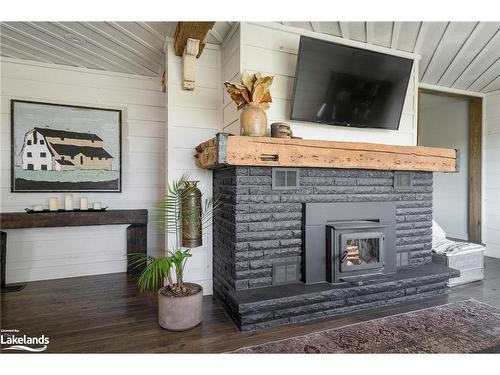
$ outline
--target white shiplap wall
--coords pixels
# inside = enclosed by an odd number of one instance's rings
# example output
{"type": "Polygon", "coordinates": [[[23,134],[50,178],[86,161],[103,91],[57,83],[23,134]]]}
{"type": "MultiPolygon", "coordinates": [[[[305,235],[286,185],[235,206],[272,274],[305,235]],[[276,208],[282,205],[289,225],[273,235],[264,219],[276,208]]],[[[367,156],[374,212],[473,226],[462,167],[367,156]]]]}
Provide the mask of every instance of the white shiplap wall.
{"type": "MultiPolygon", "coordinates": [[[[239,81],[241,78],[240,68],[241,70],[241,56],[240,52],[241,42],[241,29],[238,23],[229,33],[221,47],[221,68],[223,81],[239,81]]],[[[222,105],[223,109],[223,127],[224,131],[234,134],[239,135],[239,113],[236,108],[236,106],[224,88],[222,105]]]]}
{"type": "MultiPolygon", "coordinates": [[[[195,91],[187,91],[182,89],[182,70],[181,57],[175,56],[173,46],[170,42],[167,47],[167,62],[168,131],[167,160],[169,181],[180,178],[184,174],[189,174],[191,180],[200,180],[198,186],[206,198],[212,195],[212,171],[197,168],[195,164],[194,150],[197,145],[213,137],[221,128],[222,119],[221,56],[219,47],[214,45],[206,45],[200,58],[196,60],[196,68],[195,72],[196,86],[195,91]]],[[[205,294],[212,294],[212,243],[211,228],[206,228],[203,235],[203,246],[192,250],[192,256],[187,263],[185,277],[187,281],[197,282],[203,286],[205,294]]]]}
{"type": "MultiPolygon", "coordinates": [[[[10,193],[10,99],[18,99],[119,109],[123,110],[122,169],[123,193],[74,193],[75,203],[80,196],[88,196],[90,202],[100,201],[111,209],[128,208],[145,208],[150,210],[150,219],[153,206],[163,195],[165,172],[165,151],[164,142],[166,111],[165,106],[165,94],[160,91],[158,78],[94,70],[5,58],[0,58],[1,82],[0,154],[1,158],[1,199],[0,208],[2,212],[19,211],[38,203],[48,204],[49,196],[57,196],[62,206],[64,193],[10,193]]],[[[126,271],[126,225],[120,226],[107,226],[8,230],[6,283],[79,276],[126,271]]],[[[148,227],[148,253],[159,254],[164,247],[164,233],[151,223],[148,227]]]]}
{"type": "MultiPolygon", "coordinates": [[[[264,74],[273,75],[274,79],[271,91],[273,98],[270,108],[267,112],[269,124],[278,121],[284,121],[291,124],[294,135],[310,139],[366,142],[405,145],[416,145],[416,131],[417,119],[416,106],[418,67],[418,59],[415,62],[398,131],[391,130],[351,128],[290,121],[293,87],[300,36],[300,29],[289,29],[268,24],[241,23],[241,43],[240,52],[241,70],[246,70],[252,73],[258,71],[264,74]]],[[[224,111],[224,120],[227,131],[237,134],[237,126],[227,126],[226,118],[236,118],[236,108],[234,104],[226,107],[224,111]]],[[[315,33],[313,37],[322,38],[333,38],[315,33]]],[[[363,45],[362,48],[378,48],[368,45],[363,45]]]]}
{"type": "Polygon", "coordinates": [[[500,90],[494,93],[486,95],[485,100],[485,127],[484,146],[485,176],[484,180],[485,184],[484,193],[485,191],[484,204],[484,214],[485,220],[483,232],[484,234],[484,241],[487,246],[486,254],[495,257],[500,258],[500,90]]]}

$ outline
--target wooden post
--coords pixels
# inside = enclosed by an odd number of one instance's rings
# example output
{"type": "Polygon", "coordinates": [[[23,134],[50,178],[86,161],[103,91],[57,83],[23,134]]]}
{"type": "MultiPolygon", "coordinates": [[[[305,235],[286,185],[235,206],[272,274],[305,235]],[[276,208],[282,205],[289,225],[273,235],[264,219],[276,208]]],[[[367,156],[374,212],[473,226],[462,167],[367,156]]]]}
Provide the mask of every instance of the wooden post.
{"type": "Polygon", "coordinates": [[[5,272],[6,274],[6,249],[7,237],[7,233],[3,232],[0,232],[0,247],[1,253],[0,257],[1,269],[1,286],[2,290],[5,286],[6,284],[5,280],[6,280],[5,272]]]}
{"type": "Polygon", "coordinates": [[[13,285],[6,285],[6,257],[7,233],[0,230],[0,252],[1,274],[1,289],[0,287],[2,293],[15,292],[22,290],[26,286],[25,284],[13,285]]]}
{"type": "Polygon", "coordinates": [[[482,98],[475,98],[470,100],[470,142],[469,165],[469,242],[481,243],[481,194],[482,184],[481,185],[482,174],[482,98]]]}

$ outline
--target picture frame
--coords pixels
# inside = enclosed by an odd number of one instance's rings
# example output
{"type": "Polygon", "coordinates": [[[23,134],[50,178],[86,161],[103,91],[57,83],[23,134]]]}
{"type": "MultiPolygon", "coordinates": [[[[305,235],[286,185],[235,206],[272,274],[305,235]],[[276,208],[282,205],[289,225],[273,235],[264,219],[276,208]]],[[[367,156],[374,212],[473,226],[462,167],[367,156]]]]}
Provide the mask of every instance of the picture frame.
{"type": "Polygon", "coordinates": [[[113,192],[120,193],[122,189],[122,111],[118,109],[104,108],[45,102],[11,99],[11,193],[30,192],[113,192]]]}

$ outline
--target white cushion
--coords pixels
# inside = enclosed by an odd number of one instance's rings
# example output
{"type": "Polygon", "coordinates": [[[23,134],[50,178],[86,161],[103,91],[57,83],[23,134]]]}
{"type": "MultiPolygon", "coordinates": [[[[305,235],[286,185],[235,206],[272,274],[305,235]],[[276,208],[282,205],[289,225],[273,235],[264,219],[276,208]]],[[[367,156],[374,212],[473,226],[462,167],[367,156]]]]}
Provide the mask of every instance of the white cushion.
{"type": "Polygon", "coordinates": [[[438,254],[450,256],[459,254],[463,255],[469,253],[480,251],[484,251],[485,247],[479,244],[472,243],[466,242],[458,242],[447,239],[443,239],[433,238],[432,244],[432,248],[433,252],[438,254]]]}
{"type": "Polygon", "coordinates": [[[446,237],[446,233],[439,225],[435,220],[433,220],[432,233],[433,238],[441,239],[445,239],[446,237]]]}

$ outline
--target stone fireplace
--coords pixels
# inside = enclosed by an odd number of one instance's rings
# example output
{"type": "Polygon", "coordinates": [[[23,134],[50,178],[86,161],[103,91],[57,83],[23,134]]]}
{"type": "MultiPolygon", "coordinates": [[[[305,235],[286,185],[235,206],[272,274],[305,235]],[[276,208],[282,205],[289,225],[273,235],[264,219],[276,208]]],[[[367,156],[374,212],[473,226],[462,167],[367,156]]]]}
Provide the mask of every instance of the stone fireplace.
{"type": "Polygon", "coordinates": [[[360,143],[231,136],[222,133],[196,147],[196,162],[199,167],[213,170],[213,192],[220,196],[221,206],[213,217],[213,292],[241,330],[251,330],[348,313],[447,293],[447,279],[459,276],[458,271],[432,262],[432,196],[433,172],[456,172],[456,150],[409,146],[395,146],[360,143]]]}
{"type": "Polygon", "coordinates": [[[447,291],[446,280],[458,275],[456,271],[431,263],[432,205],[432,172],[404,172],[411,185],[402,189],[396,184],[394,171],[347,169],[297,168],[298,184],[290,189],[273,189],[273,171],[283,168],[259,167],[230,167],[213,170],[214,192],[221,196],[222,206],[214,218],[213,228],[214,246],[214,292],[241,330],[250,330],[333,315],[441,294],[447,291]]]}

